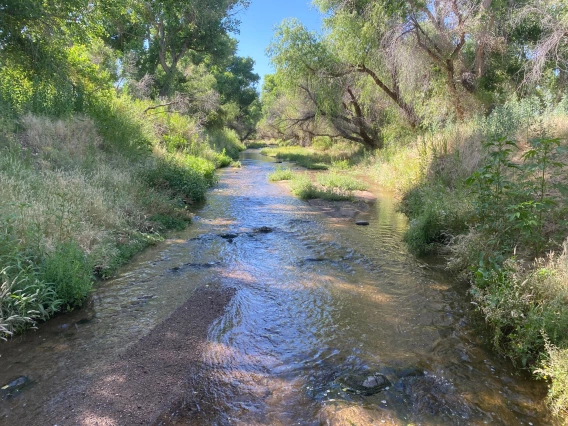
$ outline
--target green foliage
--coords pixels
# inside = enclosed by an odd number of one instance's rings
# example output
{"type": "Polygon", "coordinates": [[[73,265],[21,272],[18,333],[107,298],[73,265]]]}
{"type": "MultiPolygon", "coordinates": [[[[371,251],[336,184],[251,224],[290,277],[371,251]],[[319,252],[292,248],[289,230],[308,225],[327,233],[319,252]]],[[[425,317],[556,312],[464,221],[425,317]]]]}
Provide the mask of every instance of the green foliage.
{"type": "Polygon", "coordinates": [[[163,158],[158,159],[154,162],[153,167],[146,168],[142,173],[143,179],[152,187],[170,192],[174,196],[181,197],[186,203],[191,204],[204,199],[206,191],[215,181],[215,165],[207,160],[197,157],[186,156],[182,157],[168,155],[163,158]]]}
{"type": "Polygon", "coordinates": [[[116,97],[97,99],[88,109],[88,113],[95,121],[98,133],[103,139],[103,149],[110,151],[117,151],[125,154],[131,156],[143,155],[149,153],[152,144],[155,143],[153,130],[150,123],[141,110],[140,106],[133,103],[126,97],[116,97]]]}
{"type": "Polygon", "coordinates": [[[557,347],[546,340],[546,357],[542,360],[541,365],[535,372],[542,379],[549,381],[548,405],[553,413],[560,418],[568,416],[568,348],[564,347],[557,347]]]}
{"type": "Polygon", "coordinates": [[[313,199],[322,199],[332,201],[338,201],[349,200],[352,198],[348,195],[337,192],[331,189],[326,189],[318,188],[312,181],[308,174],[297,174],[291,181],[290,188],[293,194],[304,200],[313,199]]]}
{"type": "Polygon", "coordinates": [[[283,168],[279,166],[278,166],[276,170],[268,175],[268,179],[271,181],[275,181],[292,180],[294,176],[294,172],[289,168],[283,168]]]}
{"type": "Polygon", "coordinates": [[[92,277],[93,265],[87,257],[75,242],[66,242],[59,245],[53,253],[47,255],[40,266],[39,273],[40,279],[53,289],[57,297],[66,309],[70,310],[81,305],[86,298],[92,286],[93,281],[92,277]]]}
{"type": "Polygon", "coordinates": [[[299,165],[308,169],[315,170],[327,170],[331,162],[330,156],[301,147],[297,146],[287,146],[289,147],[269,148],[265,148],[261,149],[261,154],[277,158],[282,160],[295,162],[299,165]]]}
{"type": "Polygon", "coordinates": [[[30,268],[25,268],[17,272],[13,271],[18,267],[6,267],[0,273],[0,339],[4,339],[27,328],[35,326],[37,320],[45,320],[58,310],[60,303],[54,291],[47,285],[38,280],[36,271],[30,268]]]}
{"type": "Polygon", "coordinates": [[[235,160],[239,159],[240,152],[245,150],[246,146],[239,140],[238,134],[233,130],[225,128],[221,129],[209,130],[208,135],[209,145],[217,151],[227,155],[231,158],[235,160]]]}
{"type": "Polygon", "coordinates": [[[403,238],[413,252],[422,255],[434,252],[442,244],[447,244],[456,236],[466,231],[468,223],[472,215],[472,206],[467,193],[462,187],[451,190],[442,185],[434,183],[415,188],[405,194],[401,208],[404,213],[411,218],[410,225],[403,238]]]}
{"type": "Polygon", "coordinates": [[[367,190],[367,184],[346,174],[342,174],[335,172],[330,172],[328,173],[324,173],[318,174],[316,178],[318,184],[326,188],[331,189],[336,189],[343,192],[348,192],[357,190],[362,191],[367,190]]]}
{"type": "Polygon", "coordinates": [[[504,262],[499,269],[492,270],[491,275],[487,274],[484,280],[472,288],[474,300],[484,314],[489,325],[494,330],[493,337],[495,347],[501,352],[523,367],[533,367],[545,351],[545,345],[547,340],[556,345],[568,343],[568,305],[566,305],[567,290],[566,285],[566,266],[564,257],[550,259],[548,263],[538,262],[533,270],[524,270],[516,259],[512,258],[504,262]]]}
{"type": "Polygon", "coordinates": [[[560,145],[560,139],[542,136],[530,140],[530,149],[526,150],[522,156],[522,163],[513,162],[512,157],[518,148],[515,142],[502,137],[485,142],[484,146],[488,151],[485,164],[466,181],[472,186],[476,195],[477,229],[490,237],[496,252],[501,252],[520,243],[531,248],[536,256],[540,255],[547,244],[549,236],[544,233],[544,224],[550,219],[554,209],[563,204],[566,187],[560,183],[553,184],[551,180],[564,165],[559,156],[565,150],[560,145]],[[556,187],[558,191],[555,196],[550,193],[551,187],[556,187]]]}

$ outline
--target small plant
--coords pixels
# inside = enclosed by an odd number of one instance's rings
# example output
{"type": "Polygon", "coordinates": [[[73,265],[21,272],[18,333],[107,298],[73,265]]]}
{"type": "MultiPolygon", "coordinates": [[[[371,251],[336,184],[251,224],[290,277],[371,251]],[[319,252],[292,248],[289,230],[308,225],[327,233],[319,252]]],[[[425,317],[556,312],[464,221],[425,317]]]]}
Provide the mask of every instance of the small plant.
{"type": "Polygon", "coordinates": [[[546,344],[546,357],[542,360],[540,368],[536,369],[534,373],[539,377],[549,382],[548,404],[554,415],[566,419],[568,416],[568,347],[561,348],[551,344],[547,339],[546,344]]]}
{"type": "Polygon", "coordinates": [[[291,180],[291,184],[290,186],[292,193],[302,199],[316,199],[318,198],[331,201],[339,201],[350,200],[351,198],[350,194],[341,193],[329,188],[320,188],[315,185],[308,174],[298,174],[291,180]]]}
{"type": "Polygon", "coordinates": [[[92,286],[92,272],[93,266],[86,256],[76,244],[72,242],[69,242],[60,244],[53,254],[46,256],[40,268],[39,275],[44,282],[48,283],[67,310],[71,310],[75,307],[80,306],[87,296],[92,286]]]}

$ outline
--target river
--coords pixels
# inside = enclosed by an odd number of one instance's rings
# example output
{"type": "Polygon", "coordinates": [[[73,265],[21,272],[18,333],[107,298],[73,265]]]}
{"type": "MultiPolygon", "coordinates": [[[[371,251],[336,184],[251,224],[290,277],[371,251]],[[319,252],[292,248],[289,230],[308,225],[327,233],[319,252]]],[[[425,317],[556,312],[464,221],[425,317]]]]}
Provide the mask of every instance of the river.
{"type": "Polygon", "coordinates": [[[235,292],[223,315],[210,326],[200,374],[180,379],[189,384],[181,408],[169,419],[170,424],[221,425],[409,425],[526,425],[553,424],[543,404],[545,385],[516,374],[509,364],[486,349],[478,328],[472,324],[466,285],[453,280],[444,270],[410,255],[401,239],[408,220],[396,210],[396,199],[376,186],[370,188],[378,200],[356,218],[368,221],[370,226],[356,226],[354,218],[333,218],[312,205],[292,197],[283,185],[268,183],[267,176],[277,165],[254,150],[242,154],[242,168],[227,170],[188,230],[139,256],[114,279],[100,284],[84,309],[55,318],[35,331],[0,344],[0,385],[23,374],[33,382],[18,395],[0,401],[0,423],[8,425],[41,424],[36,420],[49,400],[62,397],[73,382],[89,381],[98,369],[158,324],[202,286],[229,287],[235,292]]]}

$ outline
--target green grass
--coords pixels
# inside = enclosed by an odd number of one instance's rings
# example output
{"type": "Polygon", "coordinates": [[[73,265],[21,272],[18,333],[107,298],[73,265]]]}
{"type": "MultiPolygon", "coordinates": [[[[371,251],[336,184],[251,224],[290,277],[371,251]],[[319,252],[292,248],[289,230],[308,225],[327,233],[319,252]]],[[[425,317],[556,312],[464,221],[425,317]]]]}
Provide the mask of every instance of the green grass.
{"type": "Polygon", "coordinates": [[[294,175],[294,172],[289,168],[285,168],[278,166],[276,170],[268,175],[268,179],[271,181],[280,181],[289,180],[293,179],[294,175]]]}
{"type": "Polygon", "coordinates": [[[348,194],[338,192],[331,188],[324,188],[316,186],[309,175],[305,174],[296,174],[291,181],[290,186],[291,192],[298,197],[305,200],[312,199],[322,199],[332,201],[338,201],[351,200],[352,197],[348,194]]]}
{"type": "Polygon", "coordinates": [[[291,161],[307,169],[314,170],[327,170],[335,164],[339,167],[344,167],[350,164],[348,160],[359,153],[358,147],[352,145],[343,143],[338,145],[324,151],[311,147],[291,146],[268,147],[261,150],[261,154],[268,156],[277,158],[286,161],[291,161]]]}
{"type": "Polygon", "coordinates": [[[245,142],[246,149],[258,149],[268,147],[270,144],[266,141],[249,141],[245,142]]]}
{"type": "Polygon", "coordinates": [[[223,130],[200,139],[189,117],[142,114],[146,104],[119,98],[112,101],[109,109],[93,107],[96,121],[84,116],[58,120],[28,115],[20,118],[17,126],[7,126],[0,136],[0,269],[0,339],[32,326],[59,311],[73,309],[81,305],[89,293],[95,277],[110,278],[122,264],[146,247],[162,240],[166,231],[185,227],[192,217],[187,207],[204,199],[206,191],[217,182],[215,168],[233,164],[228,148],[236,155],[242,147],[230,131],[223,130]]]}
{"type": "Polygon", "coordinates": [[[341,191],[346,192],[358,190],[363,191],[367,189],[368,185],[361,181],[356,179],[351,176],[334,172],[318,174],[317,179],[318,184],[325,188],[330,189],[337,189],[341,191]]]}

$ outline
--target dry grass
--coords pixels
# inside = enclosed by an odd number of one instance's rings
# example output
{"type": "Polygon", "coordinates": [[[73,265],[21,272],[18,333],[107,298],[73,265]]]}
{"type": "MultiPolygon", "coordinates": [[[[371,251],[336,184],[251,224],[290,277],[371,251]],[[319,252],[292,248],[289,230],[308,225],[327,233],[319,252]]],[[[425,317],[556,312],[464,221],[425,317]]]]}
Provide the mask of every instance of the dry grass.
{"type": "Polygon", "coordinates": [[[54,121],[40,117],[26,116],[22,121],[23,130],[20,139],[22,149],[6,147],[0,156],[0,197],[2,204],[0,211],[0,222],[9,220],[14,233],[24,246],[31,246],[43,252],[52,252],[59,243],[70,240],[75,241],[85,253],[95,253],[99,268],[106,268],[116,252],[116,243],[127,243],[130,237],[137,233],[151,231],[153,225],[147,218],[153,214],[171,214],[173,207],[166,195],[144,185],[140,180],[140,172],[151,158],[134,162],[117,155],[111,156],[99,150],[99,140],[91,120],[78,118],[67,121],[60,120],[54,121]]]}
{"type": "Polygon", "coordinates": [[[481,142],[482,138],[472,123],[464,123],[459,125],[452,126],[438,132],[428,132],[418,136],[403,146],[397,146],[388,147],[370,160],[369,171],[376,181],[388,188],[403,194],[417,186],[426,179],[439,178],[447,180],[456,180],[470,174],[478,168],[483,157],[481,142]]]}

